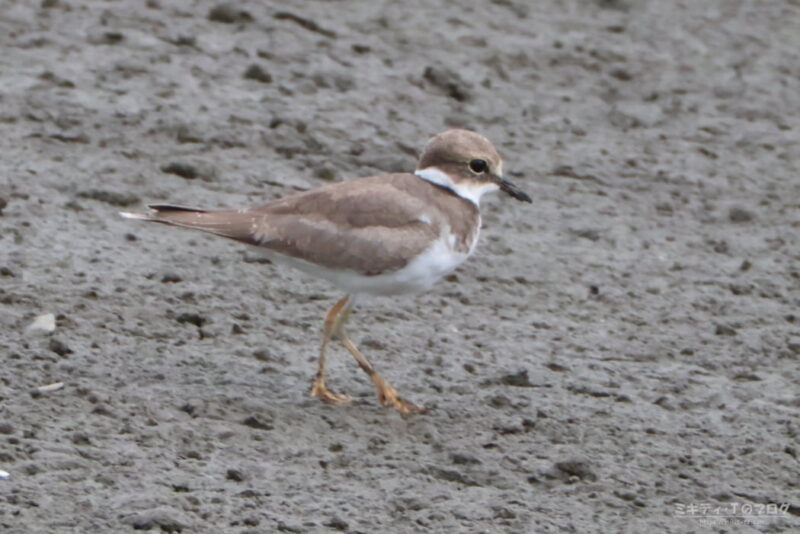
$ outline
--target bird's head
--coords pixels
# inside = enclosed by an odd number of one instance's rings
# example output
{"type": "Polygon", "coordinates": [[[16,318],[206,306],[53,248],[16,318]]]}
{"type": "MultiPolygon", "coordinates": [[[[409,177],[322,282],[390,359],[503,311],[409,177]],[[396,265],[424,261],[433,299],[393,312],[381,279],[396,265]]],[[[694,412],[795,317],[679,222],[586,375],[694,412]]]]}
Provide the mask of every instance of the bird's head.
{"type": "Polygon", "coordinates": [[[480,134],[465,129],[451,129],[437,135],[429,140],[419,161],[415,174],[437,185],[450,189],[460,196],[478,205],[482,194],[499,189],[520,201],[532,202],[532,198],[503,176],[503,161],[490,141],[480,134]]]}

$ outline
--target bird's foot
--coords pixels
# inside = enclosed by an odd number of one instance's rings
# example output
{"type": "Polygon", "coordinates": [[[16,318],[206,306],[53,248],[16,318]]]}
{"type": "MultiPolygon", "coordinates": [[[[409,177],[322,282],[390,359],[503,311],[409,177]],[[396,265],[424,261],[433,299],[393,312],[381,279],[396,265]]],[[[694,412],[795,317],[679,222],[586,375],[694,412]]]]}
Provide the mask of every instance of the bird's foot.
{"type": "Polygon", "coordinates": [[[382,406],[392,406],[404,416],[408,416],[416,414],[422,414],[427,411],[425,407],[414,404],[398,396],[396,390],[376,374],[377,380],[374,379],[378,392],[378,399],[382,406]]]}
{"type": "Polygon", "coordinates": [[[339,394],[332,391],[326,386],[325,381],[323,377],[317,377],[315,379],[310,392],[311,395],[331,404],[335,404],[339,405],[348,403],[352,401],[352,398],[346,394],[339,394]]]}

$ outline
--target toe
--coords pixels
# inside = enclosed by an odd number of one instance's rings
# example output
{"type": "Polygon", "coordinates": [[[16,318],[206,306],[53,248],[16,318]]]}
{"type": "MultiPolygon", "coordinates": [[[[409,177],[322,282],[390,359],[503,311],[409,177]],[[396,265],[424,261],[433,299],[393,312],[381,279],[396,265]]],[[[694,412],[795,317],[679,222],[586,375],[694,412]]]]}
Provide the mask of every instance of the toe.
{"type": "Polygon", "coordinates": [[[317,397],[325,402],[332,404],[337,404],[337,405],[349,403],[352,399],[349,395],[336,393],[332,391],[326,386],[324,380],[315,380],[310,392],[311,396],[317,397]]]}
{"type": "Polygon", "coordinates": [[[427,409],[424,407],[410,402],[403,399],[398,398],[394,406],[402,415],[407,416],[426,413],[427,409]]]}

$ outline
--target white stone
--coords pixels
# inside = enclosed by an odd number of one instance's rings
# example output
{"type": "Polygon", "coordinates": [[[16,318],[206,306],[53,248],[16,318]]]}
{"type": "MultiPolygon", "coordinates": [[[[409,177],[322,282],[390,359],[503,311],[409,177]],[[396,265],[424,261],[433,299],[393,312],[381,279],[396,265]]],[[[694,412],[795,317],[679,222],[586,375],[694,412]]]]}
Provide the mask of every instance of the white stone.
{"type": "Polygon", "coordinates": [[[51,313],[50,313],[37,316],[27,328],[26,332],[31,334],[44,333],[49,333],[54,331],[56,327],[55,316],[51,313]]]}

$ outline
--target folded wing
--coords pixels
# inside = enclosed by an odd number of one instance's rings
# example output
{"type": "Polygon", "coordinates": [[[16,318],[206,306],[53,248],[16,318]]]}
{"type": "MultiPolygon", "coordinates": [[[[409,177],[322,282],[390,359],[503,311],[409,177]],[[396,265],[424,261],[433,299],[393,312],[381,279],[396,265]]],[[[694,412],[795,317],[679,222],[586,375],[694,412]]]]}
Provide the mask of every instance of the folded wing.
{"type": "Polygon", "coordinates": [[[292,195],[263,206],[239,210],[221,210],[211,211],[168,205],[150,205],[152,213],[147,215],[129,214],[125,216],[204,231],[253,245],[264,247],[281,254],[336,269],[349,270],[365,275],[376,275],[400,269],[412,258],[429,247],[439,233],[436,218],[425,214],[425,201],[388,179],[363,178],[292,195]]]}

